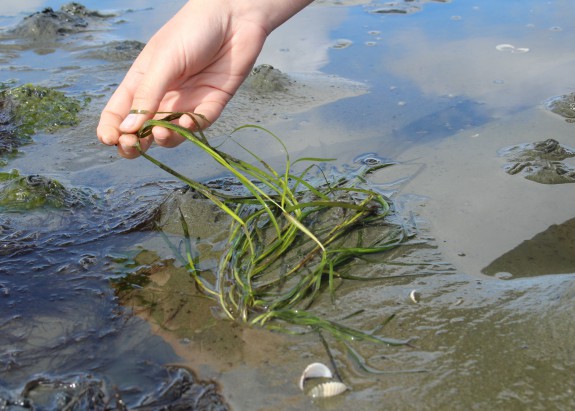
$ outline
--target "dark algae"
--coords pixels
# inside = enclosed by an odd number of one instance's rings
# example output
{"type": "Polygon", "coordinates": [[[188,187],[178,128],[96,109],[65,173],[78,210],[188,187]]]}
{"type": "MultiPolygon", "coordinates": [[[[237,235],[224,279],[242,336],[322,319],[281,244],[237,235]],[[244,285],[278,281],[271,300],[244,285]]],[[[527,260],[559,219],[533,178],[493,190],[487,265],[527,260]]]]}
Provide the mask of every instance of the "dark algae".
{"type": "Polygon", "coordinates": [[[155,392],[143,393],[140,403],[129,407],[115,387],[109,387],[105,380],[91,374],[66,376],[54,378],[40,377],[26,383],[21,392],[8,395],[4,397],[0,394],[0,410],[44,410],[95,411],[100,410],[117,411],[192,410],[225,411],[230,409],[220,393],[217,384],[211,381],[200,381],[192,371],[182,367],[168,365],[165,369],[165,381],[155,392]]]}

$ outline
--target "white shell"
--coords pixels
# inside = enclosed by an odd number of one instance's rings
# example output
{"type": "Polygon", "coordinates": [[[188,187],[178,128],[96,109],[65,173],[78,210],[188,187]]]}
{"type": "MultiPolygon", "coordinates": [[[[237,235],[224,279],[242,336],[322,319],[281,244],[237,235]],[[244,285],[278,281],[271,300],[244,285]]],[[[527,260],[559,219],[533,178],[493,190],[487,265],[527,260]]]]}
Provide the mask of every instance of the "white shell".
{"type": "Polygon", "coordinates": [[[419,302],[421,298],[421,294],[416,290],[412,290],[409,295],[410,298],[412,302],[417,303],[415,304],[419,303],[419,302]]]}
{"type": "Polygon", "coordinates": [[[312,388],[307,394],[313,398],[325,398],[334,396],[340,394],[344,392],[348,389],[346,385],[340,382],[336,381],[331,381],[329,382],[321,383],[312,388]]]}
{"type": "Polygon", "coordinates": [[[307,366],[300,378],[299,387],[303,392],[304,388],[304,380],[311,378],[332,378],[332,373],[330,369],[325,365],[321,363],[317,362],[311,364],[307,366]]]}

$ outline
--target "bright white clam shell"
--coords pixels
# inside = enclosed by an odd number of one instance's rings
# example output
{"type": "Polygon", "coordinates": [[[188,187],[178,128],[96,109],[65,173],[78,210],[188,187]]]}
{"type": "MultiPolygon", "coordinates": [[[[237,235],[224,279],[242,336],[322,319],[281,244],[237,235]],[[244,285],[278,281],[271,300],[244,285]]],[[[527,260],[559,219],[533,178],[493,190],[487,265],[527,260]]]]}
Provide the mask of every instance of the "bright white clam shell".
{"type": "MultiPolygon", "coordinates": [[[[306,392],[309,397],[316,398],[325,398],[334,396],[345,392],[348,388],[346,385],[338,381],[333,380],[331,381],[324,381],[314,386],[306,392]]],[[[332,379],[333,377],[331,370],[324,364],[318,362],[308,365],[300,377],[299,386],[302,391],[304,391],[304,384],[306,380],[315,378],[332,379]]]]}
{"type": "Polygon", "coordinates": [[[313,387],[307,394],[313,398],[325,398],[334,396],[340,394],[344,392],[348,389],[346,385],[340,382],[336,381],[331,381],[329,382],[322,383],[313,387]]]}
{"type": "Polygon", "coordinates": [[[321,363],[318,362],[308,365],[302,374],[299,383],[299,387],[303,392],[304,388],[304,380],[311,378],[333,378],[332,373],[330,369],[325,365],[321,363]]]}

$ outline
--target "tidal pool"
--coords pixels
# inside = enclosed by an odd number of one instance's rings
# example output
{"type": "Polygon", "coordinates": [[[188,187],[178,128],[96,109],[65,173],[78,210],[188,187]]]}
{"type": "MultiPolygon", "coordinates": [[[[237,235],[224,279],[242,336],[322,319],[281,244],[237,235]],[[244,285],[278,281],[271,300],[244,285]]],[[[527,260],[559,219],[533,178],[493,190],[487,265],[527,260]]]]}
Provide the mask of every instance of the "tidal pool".
{"type": "MultiPolygon", "coordinates": [[[[144,159],[125,160],[95,139],[95,128],[100,111],[144,41],[185,1],[118,0],[84,1],[84,6],[101,14],[75,22],[74,28],[40,39],[13,30],[28,16],[49,7],[57,12],[66,0],[30,0],[0,4],[0,81],[3,89],[34,83],[86,102],[78,123],[49,132],[39,130],[0,162],[2,175],[39,176],[83,197],[63,207],[0,208],[0,409],[91,409],[156,409],[167,402],[185,408],[195,401],[204,409],[266,410],[481,409],[575,409],[575,211],[575,191],[572,184],[541,184],[506,173],[506,159],[499,155],[502,149],[553,139],[566,147],[575,147],[574,124],[549,109],[549,100],[573,93],[575,9],[569,2],[530,0],[520,2],[482,1],[414,1],[380,2],[319,0],[272,34],[258,62],[281,71],[281,86],[256,91],[248,85],[236,96],[210,134],[215,142],[225,142],[232,128],[249,122],[264,125],[282,138],[293,158],[306,156],[338,159],[333,163],[339,170],[354,169],[368,156],[390,159],[396,163],[369,176],[369,183],[393,199],[399,219],[412,235],[409,242],[390,252],[352,263],[356,275],[385,279],[346,283],[338,288],[335,303],[327,295],[311,307],[315,312],[365,330],[376,330],[389,316],[395,316],[379,333],[388,338],[411,341],[409,346],[387,347],[360,342],[349,347],[327,337],[333,364],[317,334],[287,335],[223,320],[211,301],[199,296],[162,235],[151,228],[155,208],[180,184],[144,159]],[[329,400],[314,400],[304,395],[296,384],[306,365],[318,361],[333,365],[350,390],[329,400]],[[417,303],[409,297],[414,289],[420,297],[417,303]]],[[[189,144],[173,150],[151,149],[156,157],[201,181],[223,176],[220,170],[189,144]]],[[[201,208],[196,229],[206,252],[216,257],[224,237],[216,216],[201,208]]],[[[262,144],[261,135],[241,133],[242,143],[279,168],[285,155],[276,144],[262,144]]],[[[9,116],[0,116],[0,133],[11,131],[9,116]]],[[[173,241],[179,241],[177,230],[165,234],[173,241]]],[[[566,158],[565,167],[573,169],[573,158],[566,158]]]]}

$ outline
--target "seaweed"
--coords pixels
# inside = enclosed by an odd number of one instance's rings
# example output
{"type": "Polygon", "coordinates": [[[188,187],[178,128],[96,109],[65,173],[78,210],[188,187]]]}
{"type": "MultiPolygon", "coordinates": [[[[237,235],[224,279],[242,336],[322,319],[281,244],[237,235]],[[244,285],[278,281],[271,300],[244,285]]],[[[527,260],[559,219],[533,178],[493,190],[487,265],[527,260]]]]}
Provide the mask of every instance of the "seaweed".
{"type": "Polygon", "coordinates": [[[56,180],[38,175],[32,175],[22,176],[16,169],[9,172],[0,172],[0,211],[19,211],[36,209],[46,207],[58,209],[69,208],[79,205],[84,205],[88,202],[89,196],[88,194],[76,189],[68,189],[56,180]]]}
{"type": "Polygon", "coordinates": [[[15,87],[9,87],[0,83],[0,166],[3,162],[3,158],[16,155],[19,147],[31,143],[33,135],[39,132],[52,134],[65,127],[76,126],[79,122],[79,113],[84,108],[87,101],[72,97],[66,96],[63,92],[45,87],[28,84],[15,87]]]}
{"type": "Polygon", "coordinates": [[[313,314],[310,309],[319,295],[326,292],[335,301],[336,283],[353,278],[346,271],[347,263],[374,253],[381,253],[399,246],[409,235],[398,225],[389,230],[379,230],[384,226],[391,226],[386,218],[391,212],[390,200],[364,183],[366,175],[391,163],[367,165],[349,178],[338,177],[331,180],[321,171],[318,178],[313,178],[312,171],[319,169],[317,163],[324,163],[333,159],[301,158],[292,162],[285,146],[274,133],[257,125],[247,125],[237,128],[230,136],[249,156],[254,164],[232,156],[209,144],[197,121],[197,113],[170,113],[165,118],[147,120],[138,133],[140,139],[149,136],[153,127],[164,127],[179,134],[205,152],[243,187],[244,192],[231,194],[189,178],[156,159],[136,145],[143,157],[174,176],[209,200],[230,217],[227,245],[223,251],[215,273],[202,268],[202,256],[193,246],[189,228],[183,214],[181,220],[186,245],[183,253],[172,243],[172,248],[200,291],[217,302],[226,317],[250,324],[291,333],[314,331],[326,331],[342,342],[362,340],[393,345],[408,343],[355,329],[313,314]],[[286,154],[284,171],[278,172],[259,156],[232,138],[238,130],[256,129],[267,134],[280,145],[286,154]],[[190,116],[196,124],[196,131],[191,131],[172,122],[182,116],[190,116]],[[294,164],[307,164],[300,173],[294,173],[294,164]],[[375,227],[378,235],[368,235],[368,227],[375,227]]]}

